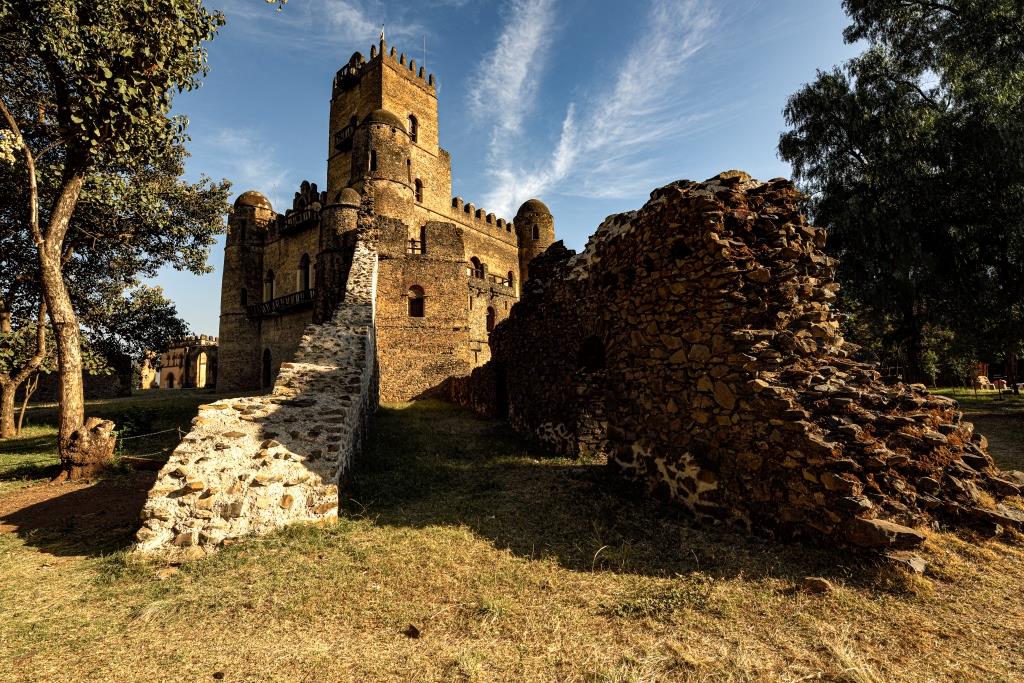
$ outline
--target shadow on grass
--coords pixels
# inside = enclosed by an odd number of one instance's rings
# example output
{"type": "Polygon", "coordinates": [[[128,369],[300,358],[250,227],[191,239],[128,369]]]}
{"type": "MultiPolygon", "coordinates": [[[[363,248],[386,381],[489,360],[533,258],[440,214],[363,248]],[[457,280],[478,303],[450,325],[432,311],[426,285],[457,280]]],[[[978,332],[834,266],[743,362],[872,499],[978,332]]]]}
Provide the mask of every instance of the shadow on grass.
{"type": "Polygon", "coordinates": [[[808,574],[841,578],[848,583],[877,584],[878,563],[842,552],[774,541],[712,524],[696,525],[683,509],[654,500],[610,471],[604,464],[576,462],[549,456],[528,446],[503,422],[479,418],[462,409],[436,401],[421,401],[405,407],[382,407],[376,416],[370,445],[352,477],[342,505],[353,517],[365,517],[379,524],[422,528],[435,525],[465,526],[504,549],[529,559],[549,558],[575,571],[602,570],[653,576],[671,576],[698,571],[725,579],[740,575],[798,580],[808,574]]]}
{"type": "Polygon", "coordinates": [[[45,484],[20,491],[1,502],[7,503],[0,511],[0,528],[14,532],[28,544],[56,556],[100,556],[127,548],[132,542],[139,523],[139,517],[149,489],[155,479],[154,472],[116,472],[84,488],[57,484],[45,484]]]}

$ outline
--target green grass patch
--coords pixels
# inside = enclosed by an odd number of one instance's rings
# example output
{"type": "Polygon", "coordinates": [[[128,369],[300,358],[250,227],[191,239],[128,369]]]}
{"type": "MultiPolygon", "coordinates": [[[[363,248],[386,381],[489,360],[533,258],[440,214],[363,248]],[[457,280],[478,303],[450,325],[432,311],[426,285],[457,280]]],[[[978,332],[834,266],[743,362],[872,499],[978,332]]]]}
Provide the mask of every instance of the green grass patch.
{"type": "Polygon", "coordinates": [[[959,402],[966,419],[973,423],[976,431],[984,435],[989,441],[989,451],[996,463],[1002,468],[1024,470],[1024,395],[1004,394],[994,391],[976,391],[962,388],[956,389],[937,389],[935,393],[952,397],[959,402]]]}
{"type": "MultiPolygon", "coordinates": [[[[181,435],[188,431],[199,405],[216,400],[221,396],[207,390],[180,390],[168,391],[152,390],[128,397],[86,401],[86,415],[114,420],[119,437],[116,452],[118,456],[140,457],[163,461],[180,441],[181,435]]],[[[57,474],[59,461],[56,450],[58,408],[53,403],[28,407],[22,433],[14,438],[0,441],[0,493],[47,480],[57,474]]]]}

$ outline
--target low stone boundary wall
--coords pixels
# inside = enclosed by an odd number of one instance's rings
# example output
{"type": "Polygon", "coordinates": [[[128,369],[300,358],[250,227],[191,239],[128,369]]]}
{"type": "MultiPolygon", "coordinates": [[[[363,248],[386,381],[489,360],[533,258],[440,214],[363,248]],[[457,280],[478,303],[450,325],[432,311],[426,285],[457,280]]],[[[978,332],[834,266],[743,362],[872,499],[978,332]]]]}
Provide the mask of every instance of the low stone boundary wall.
{"type": "Polygon", "coordinates": [[[325,520],[337,516],[338,489],[363,445],[369,421],[378,404],[378,379],[374,326],[377,254],[362,240],[356,246],[344,298],[329,323],[308,326],[294,360],[283,365],[270,395],[225,399],[201,407],[191,429],[160,472],[142,512],[143,526],[137,533],[136,550],[145,551],[173,548],[204,552],[243,536],[266,533],[293,522],[325,520]]]}

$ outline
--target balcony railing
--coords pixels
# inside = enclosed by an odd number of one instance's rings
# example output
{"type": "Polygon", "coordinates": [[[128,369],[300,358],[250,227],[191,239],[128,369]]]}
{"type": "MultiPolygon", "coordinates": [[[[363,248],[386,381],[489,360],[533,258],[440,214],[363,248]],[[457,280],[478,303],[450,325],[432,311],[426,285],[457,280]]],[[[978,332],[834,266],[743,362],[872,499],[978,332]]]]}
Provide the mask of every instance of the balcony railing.
{"type": "Polygon", "coordinates": [[[293,232],[318,223],[320,216],[320,210],[312,208],[306,208],[301,210],[290,212],[284,216],[282,226],[284,232],[293,232]]]}
{"type": "Polygon", "coordinates": [[[507,287],[511,287],[511,283],[510,279],[506,277],[502,277],[498,275],[488,274],[487,279],[492,283],[507,287]]]}
{"type": "Polygon", "coordinates": [[[278,315],[289,310],[303,307],[312,303],[315,299],[316,289],[310,288],[264,302],[247,306],[247,312],[250,317],[265,317],[273,315],[278,315]]]}
{"type": "Polygon", "coordinates": [[[354,132],[354,127],[350,124],[335,133],[334,140],[335,149],[340,152],[348,151],[352,149],[352,144],[354,132]]]}

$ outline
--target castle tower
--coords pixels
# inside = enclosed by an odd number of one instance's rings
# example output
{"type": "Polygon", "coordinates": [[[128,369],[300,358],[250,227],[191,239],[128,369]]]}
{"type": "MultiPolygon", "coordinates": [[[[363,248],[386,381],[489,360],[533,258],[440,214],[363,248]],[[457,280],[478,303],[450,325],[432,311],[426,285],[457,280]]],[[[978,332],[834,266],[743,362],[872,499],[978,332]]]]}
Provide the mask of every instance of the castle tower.
{"type": "Polygon", "coordinates": [[[373,193],[377,212],[387,216],[407,218],[391,212],[397,210],[397,195],[411,199],[419,195],[421,204],[426,204],[425,194],[438,201],[441,208],[446,208],[450,200],[450,172],[446,155],[438,147],[438,118],[435,79],[403,54],[389,53],[383,40],[371,49],[369,61],[357,51],[335,77],[332,90],[328,148],[328,194],[333,197],[346,186],[373,193]],[[368,174],[375,179],[371,188],[362,188],[363,178],[368,174]],[[376,155],[376,172],[370,171],[374,151],[376,155]]]}
{"type": "Polygon", "coordinates": [[[376,109],[368,114],[356,128],[353,141],[349,187],[355,187],[374,198],[374,211],[382,215],[401,219],[408,224],[413,223],[412,210],[414,203],[414,192],[411,165],[410,138],[402,121],[393,113],[384,109],[376,109]]]}
{"type": "Polygon", "coordinates": [[[552,214],[546,205],[538,199],[529,199],[520,207],[514,220],[517,233],[519,248],[519,266],[521,283],[525,283],[528,279],[528,264],[535,257],[547,249],[555,241],[554,222],[552,214]]]}
{"type": "Polygon", "coordinates": [[[235,200],[233,213],[229,218],[222,279],[222,293],[219,337],[223,341],[220,347],[219,355],[225,371],[218,379],[220,390],[248,389],[260,385],[260,368],[259,349],[251,343],[259,334],[259,324],[247,315],[247,306],[262,302],[263,272],[263,250],[269,221],[275,216],[271,204],[265,196],[255,191],[246,191],[235,200]]]}
{"type": "Polygon", "coordinates": [[[320,323],[327,321],[344,296],[344,286],[354,244],[354,234],[358,226],[358,214],[361,203],[361,196],[353,188],[343,188],[336,196],[333,202],[324,207],[321,213],[320,250],[317,256],[315,285],[316,291],[316,302],[314,321],[320,323]]]}

